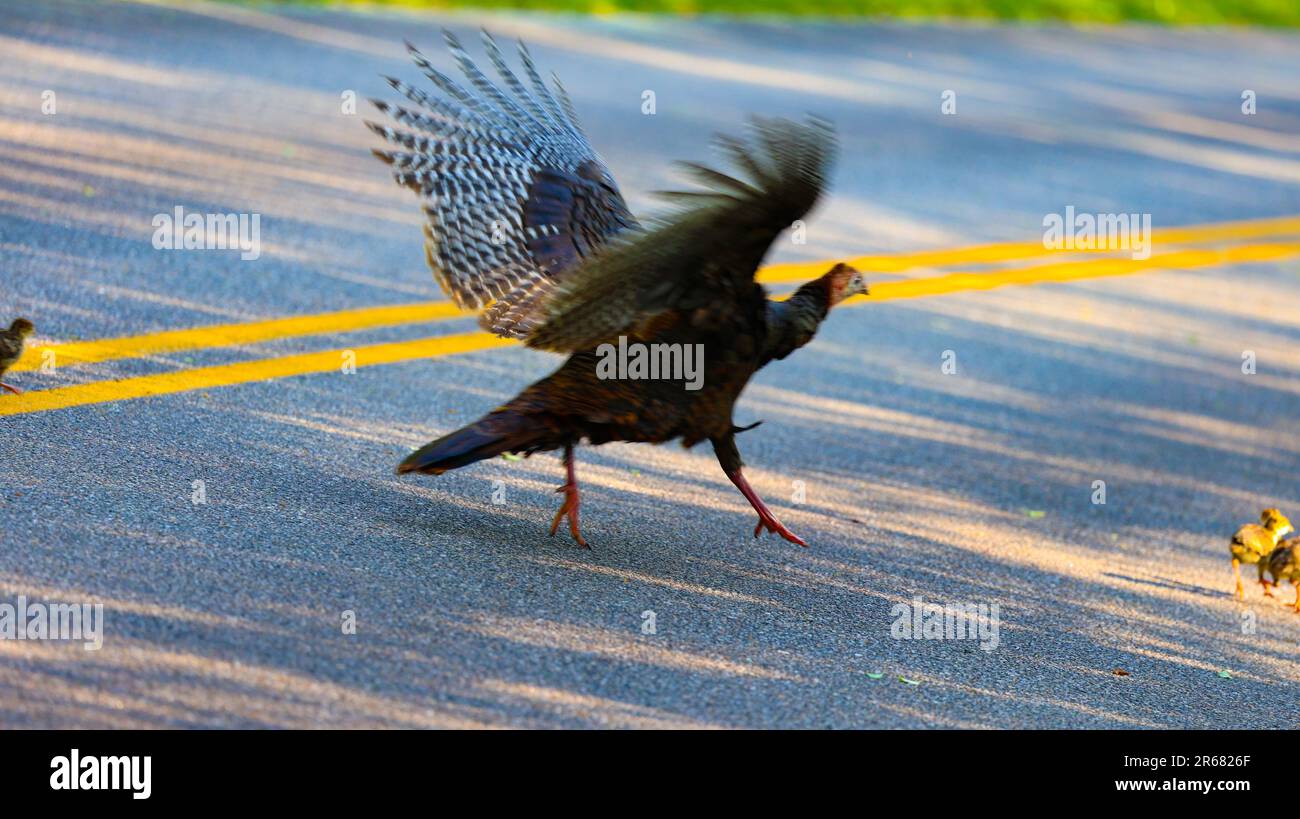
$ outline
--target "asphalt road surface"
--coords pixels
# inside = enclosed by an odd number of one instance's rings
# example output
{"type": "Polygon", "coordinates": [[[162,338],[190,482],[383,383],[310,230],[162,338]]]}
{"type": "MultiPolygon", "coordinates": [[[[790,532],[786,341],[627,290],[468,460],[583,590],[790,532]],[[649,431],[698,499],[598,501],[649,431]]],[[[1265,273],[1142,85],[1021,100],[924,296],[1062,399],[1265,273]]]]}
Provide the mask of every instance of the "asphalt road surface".
{"type": "Polygon", "coordinates": [[[0,726],[13,727],[521,726],[526,727],[1297,727],[1299,616],[1249,582],[1245,603],[1235,602],[1225,542],[1234,528],[1273,504],[1299,517],[1300,286],[1300,126],[1300,36],[1270,31],[733,22],[188,6],[0,3],[0,319],[28,315],[55,364],[9,374],[29,394],[0,402],[0,598],[104,605],[103,648],[68,641],[0,639],[0,726]],[[708,159],[711,132],[737,130],[747,114],[820,114],[836,123],[843,145],[830,196],[807,224],[806,244],[780,241],[774,263],[865,257],[872,282],[905,282],[969,271],[1034,281],[1078,269],[1068,280],[972,291],[951,278],[923,298],[869,299],[836,311],[810,346],[759,374],[739,403],[738,422],[766,421],[739,439],[755,487],[810,548],[751,534],[755,517],[704,448],[615,445],[579,451],[588,552],[546,533],[562,474],[557,457],[489,461],[436,479],[392,474],[405,452],[491,409],[557,362],[517,346],[411,355],[417,340],[473,333],[470,318],[394,322],[217,344],[201,329],[441,299],[423,261],[417,204],[370,155],[367,96],[391,96],[380,74],[420,79],[401,47],[405,37],[451,72],[438,32],[446,24],[470,42],[482,23],[502,38],[527,37],[541,66],[562,76],[589,133],[639,213],[674,179],[671,159],[708,159]],[[1042,249],[1043,216],[1070,206],[1081,212],[1151,214],[1154,256],[1133,266],[1042,249]],[[155,250],[153,218],[180,206],[192,212],[259,214],[261,258],[244,262],[234,250],[155,250]],[[996,641],[897,638],[895,605],[998,606],[996,641]],[[75,361],[75,344],[196,328],[199,341],[174,349],[75,361]],[[356,373],[303,364],[357,350],[356,373]],[[1027,242],[987,258],[963,247],[1027,242]]]}

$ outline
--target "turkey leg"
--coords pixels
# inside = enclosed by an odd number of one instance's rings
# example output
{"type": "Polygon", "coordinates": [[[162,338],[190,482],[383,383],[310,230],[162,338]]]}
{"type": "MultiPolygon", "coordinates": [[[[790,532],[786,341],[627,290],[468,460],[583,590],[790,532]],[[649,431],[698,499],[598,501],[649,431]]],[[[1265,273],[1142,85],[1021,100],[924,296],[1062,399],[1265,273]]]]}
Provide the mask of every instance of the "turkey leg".
{"type": "Polygon", "coordinates": [[[566,483],[555,490],[564,493],[565,499],[562,505],[553,518],[549,535],[554,536],[562,519],[567,516],[569,520],[571,534],[574,539],[581,547],[591,549],[590,545],[585,541],[580,532],[579,527],[580,496],[576,477],[573,450],[571,443],[565,447],[564,462],[566,469],[566,483]]]}
{"type": "Polygon", "coordinates": [[[780,523],[749,484],[742,472],[743,463],[735,443],[735,432],[744,430],[732,424],[728,433],[711,439],[715,453],[724,472],[758,514],[759,520],[754,531],[755,539],[765,529],[803,547],[807,547],[807,543],[780,523]]]}
{"type": "Polygon", "coordinates": [[[739,468],[732,472],[727,472],[728,477],[750,503],[759,516],[759,520],[754,531],[754,538],[758,537],[764,528],[768,531],[779,535],[788,541],[807,548],[807,543],[784,526],[771,512],[749,484],[739,468]]]}

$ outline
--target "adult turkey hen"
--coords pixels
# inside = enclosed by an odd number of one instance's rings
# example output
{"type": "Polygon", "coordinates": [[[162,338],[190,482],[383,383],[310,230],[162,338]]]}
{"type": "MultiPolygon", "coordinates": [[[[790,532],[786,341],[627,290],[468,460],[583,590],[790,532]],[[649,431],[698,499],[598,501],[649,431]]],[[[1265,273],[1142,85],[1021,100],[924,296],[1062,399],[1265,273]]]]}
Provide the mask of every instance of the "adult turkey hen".
{"type": "Polygon", "coordinates": [[[402,149],[373,152],[392,166],[395,178],[423,199],[426,259],[445,292],[462,308],[481,310],[480,325],[498,335],[523,339],[530,347],[570,354],[561,368],[469,426],[429,443],[403,460],[397,471],[439,474],[495,455],[563,449],[567,476],[563,503],[551,523],[552,536],[566,516],[574,539],[583,547],[573,447],[615,441],[659,443],[679,438],[688,447],[709,439],[723,470],[759,515],[755,538],[765,529],[801,546],[808,545],[778,521],[743,476],[732,411],[742,390],[756,370],[808,343],[832,306],[868,289],[858,271],[839,263],[783,301],[770,300],[753,276],[776,237],[809,211],[821,194],[836,145],[831,127],[817,118],[801,124],[781,119],[753,119],[749,142],[723,136],[717,140],[741,173],[734,177],[699,164],[684,163],[704,189],[665,193],[677,206],[643,225],[630,213],[612,176],[579,127],[572,104],[556,77],[554,94],[543,82],[525,45],[518,43],[527,85],[511,69],[491,35],[482,33],[485,50],[508,92],[484,76],[451,32],[443,35],[473,91],[439,72],[408,42],[414,61],[444,96],[430,95],[395,78],[387,81],[415,107],[371,101],[404,129],[368,122],[373,130],[402,149]],[[703,351],[703,388],[687,389],[682,379],[632,380],[601,377],[601,345],[621,340],[626,345],[670,344],[703,351]]]}

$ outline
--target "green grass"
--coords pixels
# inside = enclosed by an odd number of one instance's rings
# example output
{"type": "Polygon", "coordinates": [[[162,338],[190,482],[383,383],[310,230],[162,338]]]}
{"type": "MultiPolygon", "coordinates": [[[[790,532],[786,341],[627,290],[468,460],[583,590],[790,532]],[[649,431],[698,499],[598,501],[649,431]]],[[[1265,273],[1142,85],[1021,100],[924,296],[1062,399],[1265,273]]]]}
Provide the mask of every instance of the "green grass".
{"type": "MultiPolygon", "coordinates": [[[[1274,26],[1300,26],[1300,0],[470,0],[466,2],[445,2],[441,0],[362,0],[372,4],[438,9],[461,8],[521,9],[599,14],[626,12],[681,14],[780,15],[852,17],[953,18],[992,20],[1095,22],[1107,23],[1135,21],[1175,24],[1250,24],[1274,26]]],[[[314,3],[349,5],[352,0],[307,0],[314,3]]]]}

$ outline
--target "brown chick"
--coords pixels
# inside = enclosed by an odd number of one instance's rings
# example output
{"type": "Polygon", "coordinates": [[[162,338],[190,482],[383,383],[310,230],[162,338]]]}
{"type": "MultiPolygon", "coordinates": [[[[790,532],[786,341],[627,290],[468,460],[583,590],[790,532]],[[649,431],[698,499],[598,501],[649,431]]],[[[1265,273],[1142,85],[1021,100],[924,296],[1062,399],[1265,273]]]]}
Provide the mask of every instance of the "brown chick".
{"type": "Polygon", "coordinates": [[[1290,580],[1296,588],[1296,599],[1293,605],[1293,609],[1296,613],[1300,613],[1300,538],[1291,538],[1280,543],[1272,552],[1267,560],[1267,569],[1273,580],[1274,584],[1278,584],[1283,580],[1290,580]]]}
{"type": "MultiPolygon", "coordinates": [[[[0,331],[0,379],[2,379],[6,371],[15,364],[22,356],[26,338],[34,332],[34,326],[31,321],[24,318],[18,318],[13,321],[9,329],[0,331]]],[[[22,390],[0,380],[0,388],[15,394],[21,394],[22,390]]]]}
{"type": "Polygon", "coordinates": [[[1261,524],[1244,524],[1230,540],[1230,550],[1236,586],[1235,594],[1238,599],[1244,599],[1244,591],[1239,567],[1241,563],[1257,564],[1260,583],[1266,596],[1273,596],[1270,584],[1263,575],[1269,567],[1269,557],[1282,537],[1294,530],[1290,522],[1276,507],[1261,511],[1261,524]]]}

